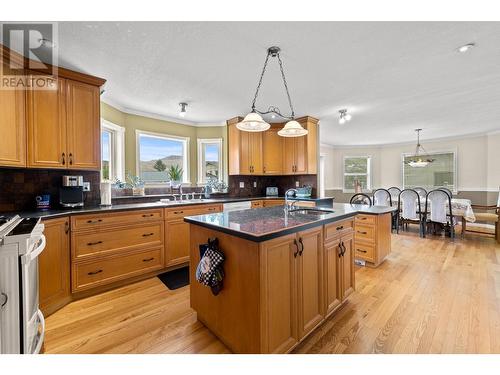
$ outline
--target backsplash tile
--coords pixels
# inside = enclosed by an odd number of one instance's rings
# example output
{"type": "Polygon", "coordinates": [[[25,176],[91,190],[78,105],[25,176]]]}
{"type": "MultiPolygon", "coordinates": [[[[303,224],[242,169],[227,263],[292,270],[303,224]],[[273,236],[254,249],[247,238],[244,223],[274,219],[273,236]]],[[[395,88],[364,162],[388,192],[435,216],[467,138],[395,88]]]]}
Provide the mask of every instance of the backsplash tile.
{"type": "Polygon", "coordinates": [[[252,176],[234,175],[229,177],[229,197],[250,197],[265,196],[266,192],[266,187],[278,187],[278,194],[282,197],[288,188],[294,188],[297,180],[300,187],[307,185],[312,186],[312,196],[316,198],[317,192],[317,175],[303,175],[281,176],[252,176]],[[240,188],[240,182],[244,182],[244,188],[240,188]],[[254,183],[256,183],[256,187],[254,187],[254,183]]]}
{"type": "Polygon", "coordinates": [[[60,170],[38,169],[28,169],[0,168],[0,212],[9,212],[36,209],[35,196],[42,194],[50,194],[51,198],[51,208],[59,208],[59,189],[61,185],[63,175],[82,175],[85,181],[90,182],[91,188],[91,192],[84,192],[84,202],[86,206],[97,206],[100,202],[100,172],[92,171],[76,171],[60,170]]]}

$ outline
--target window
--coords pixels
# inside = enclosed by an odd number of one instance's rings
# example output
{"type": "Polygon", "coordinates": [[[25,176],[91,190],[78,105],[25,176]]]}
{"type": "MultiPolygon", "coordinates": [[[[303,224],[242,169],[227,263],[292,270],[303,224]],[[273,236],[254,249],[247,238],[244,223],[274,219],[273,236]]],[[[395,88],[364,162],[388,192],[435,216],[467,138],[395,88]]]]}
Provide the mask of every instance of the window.
{"type": "Polygon", "coordinates": [[[361,184],[362,191],[371,191],[371,156],[344,156],[344,181],[343,188],[344,192],[355,192],[355,185],[357,181],[361,184]]]}
{"type": "Polygon", "coordinates": [[[403,186],[406,188],[422,187],[429,191],[441,187],[446,187],[454,192],[457,190],[456,181],[456,152],[452,151],[445,152],[440,152],[430,153],[429,156],[435,160],[424,167],[412,167],[405,163],[411,158],[412,154],[402,154],[403,166],[403,186]]]}
{"type": "Polygon", "coordinates": [[[145,183],[164,183],[170,181],[169,172],[170,168],[177,168],[181,172],[179,178],[181,182],[189,183],[189,167],[188,158],[189,138],[152,133],[140,131],[136,131],[137,143],[137,173],[145,183]]]}
{"type": "Polygon", "coordinates": [[[113,181],[117,179],[124,180],[124,128],[103,119],[101,119],[101,181],[113,181]]]}
{"type": "Polygon", "coordinates": [[[219,181],[222,179],[222,139],[219,138],[215,139],[198,139],[198,183],[202,184],[206,182],[210,179],[215,179],[219,181]]]}

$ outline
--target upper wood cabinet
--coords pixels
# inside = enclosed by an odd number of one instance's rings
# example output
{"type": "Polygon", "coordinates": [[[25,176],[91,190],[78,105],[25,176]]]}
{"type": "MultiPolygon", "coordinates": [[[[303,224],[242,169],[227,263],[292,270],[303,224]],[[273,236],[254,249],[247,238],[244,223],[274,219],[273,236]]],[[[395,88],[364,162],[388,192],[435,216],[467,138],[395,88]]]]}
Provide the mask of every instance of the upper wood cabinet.
{"type": "Polygon", "coordinates": [[[301,137],[281,137],[277,133],[285,124],[273,124],[271,128],[264,132],[248,132],[237,130],[236,125],[243,118],[237,117],[227,121],[229,144],[229,175],[278,175],[313,174],[317,173],[318,134],[317,129],[318,120],[311,117],[306,116],[296,120],[309,131],[308,135],[301,137]]]}
{"type": "MultiPolygon", "coordinates": [[[[18,90],[0,90],[0,123],[1,127],[0,148],[0,165],[5,166],[26,167],[26,138],[25,115],[25,94],[23,89],[18,90]]],[[[6,73],[9,69],[5,64],[1,70],[6,73]]]]}

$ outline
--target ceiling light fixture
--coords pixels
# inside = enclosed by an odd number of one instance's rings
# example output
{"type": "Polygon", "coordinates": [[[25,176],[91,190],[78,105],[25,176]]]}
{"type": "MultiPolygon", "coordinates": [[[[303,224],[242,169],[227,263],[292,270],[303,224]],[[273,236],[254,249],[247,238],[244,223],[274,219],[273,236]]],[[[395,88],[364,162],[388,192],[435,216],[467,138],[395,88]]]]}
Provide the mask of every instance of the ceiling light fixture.
{"type": "Polygon", "coordinates": [[[181,108],[180,113],[179,111],[179,116],[181,117],[185,117],[187,112],[186,113],[186,108],[188,104],[183,102],[181,103],[179,103],[179,105],[181,108]]]}
{"type": "Polygon", "coordinates": [[[266,57],[256,90],[253,100],[250,113],[246,115],[244,119],[235,126],[242,131],[255,132],[260,132],[268,130],[270,128],[270,124],[263,120],[262,115],[270,114],[273,119],[278,116],[289,120],[282,129],[278,131],[278,135],[285,137],[296,137],[305,135],[309,132],[301,126],[298,122],[294,120],[295,116],[294,111],[283,68],[283,64],[280,55],[280,48],[276,46],[268,48],[266,57]],[[282,115],[278,107],[272,106],[268,107],[268,111],[259,111],[256,107],[256,102],[269,59],[271,57],[277,57],[282,78],[291,112],[290,116],[282,115]]]}
{"type": "Polygon", "coordinates": [[[351,115],[347,113],[347,109],[343,109],[339,110],[339,124],[343,124],[351,120],[352,118],[352,116],[351,115]]]}
{"type": "Polygon", "coordinates": [[[414,129],[417,133],[417,143],[415,153],[413,156],[411,156],[409,160],[405,160],[405,163],[412,167],[419,168],[425,167],[430,163],[434,162],[435,159],[430,158],[427,153],[423,147],[420,143],[420,138],[419,138],[421,130],[423,129],[414,129]],[[423,153],[423,156],[420,152],[420,149],[423,153]]]}
{"type": "Polygon", "coordinates": [[[468,51],[474,47],[475,47],[475,43],[469,43],[457,48],[457,52],[464,53],[468,51]]]}

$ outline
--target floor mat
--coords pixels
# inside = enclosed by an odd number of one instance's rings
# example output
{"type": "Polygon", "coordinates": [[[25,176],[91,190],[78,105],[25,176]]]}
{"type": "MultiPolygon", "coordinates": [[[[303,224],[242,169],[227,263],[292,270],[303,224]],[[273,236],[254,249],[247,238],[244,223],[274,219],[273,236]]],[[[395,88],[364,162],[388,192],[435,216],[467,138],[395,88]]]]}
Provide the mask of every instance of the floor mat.
{"type": "Polygon", "coordinates": [[[173,290],[183,287],[189,284],[189,267],[184,267],[158,275],[158,278],[166,285],[168,289],[173,290]]]}

